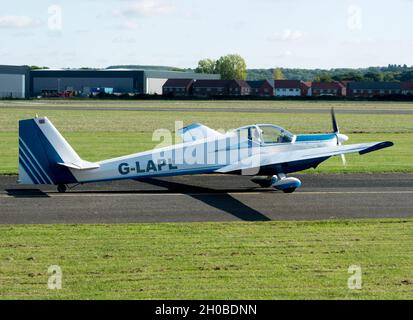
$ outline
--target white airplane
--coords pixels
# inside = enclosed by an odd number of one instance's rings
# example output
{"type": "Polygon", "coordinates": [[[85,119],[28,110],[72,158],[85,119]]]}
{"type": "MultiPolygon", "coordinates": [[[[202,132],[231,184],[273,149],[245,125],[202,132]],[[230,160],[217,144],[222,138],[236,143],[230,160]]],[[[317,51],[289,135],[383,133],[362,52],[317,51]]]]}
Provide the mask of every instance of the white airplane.
{"type": "Polygon", "coordinates": [[[79,156],[47,118],[38,118],[19,121],[19,183],[29,185],[56,185],[59,192],[65,192],[68,186],[96,182],[130,179],[137,180],[158,177],[200,174],[231,174],[251,176],[253,182],[265,188],[272,187],[290,194],[302,185],[299,179],[286,176],[288,174],[314,168],[331,157],[341,155],[345,164],[344,154],[357,153],[362,155],[393,146],[393,142],[378,142],[347,145],[341,145],[348,140],[347,136],[340,133],[333,109],[332,118],[334,132],[329,134],[295,135],[277,125],[265,124],[251,125],[224,133],[220,133],[200,124],[195,124],[179,130],[184,143],[127,156],[93,163],[83,160],[79,156]]]}

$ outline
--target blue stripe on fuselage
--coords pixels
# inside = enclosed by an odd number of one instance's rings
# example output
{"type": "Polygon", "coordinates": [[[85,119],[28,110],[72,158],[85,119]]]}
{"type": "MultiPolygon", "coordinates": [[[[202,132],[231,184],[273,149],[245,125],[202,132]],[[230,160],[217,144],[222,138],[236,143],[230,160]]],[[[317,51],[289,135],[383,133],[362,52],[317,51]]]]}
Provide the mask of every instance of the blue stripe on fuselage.
{"type": "Polygon", "coordinates": [[[309,135],[297,135],[296,143],[297,142],[308,142],[323,141],[327,141],[337,139],[337,138],[336,134],[313,134],[309,135]]]}

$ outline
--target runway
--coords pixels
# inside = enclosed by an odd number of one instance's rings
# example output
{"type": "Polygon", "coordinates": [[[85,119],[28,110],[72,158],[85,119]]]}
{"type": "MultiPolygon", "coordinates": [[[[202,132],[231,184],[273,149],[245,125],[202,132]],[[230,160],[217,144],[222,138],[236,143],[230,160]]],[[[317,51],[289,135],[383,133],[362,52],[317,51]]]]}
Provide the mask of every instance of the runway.
{"type": "MultiPolygon", "coordinates": [[[[316,108],[255,108],[241,107],[221,108],[201,107],[197,108],[191,107],[164,107],[158,106],[144,107],[139,105],[130,107],[112,107],[108,106],[102,107],[87,107],[60,105],[52,106],[30,105],[0,105],[0,109],[16,109],[23,110],[27,109],[34,110],[48,110],[57,111],[61,110],[70,111],[117,111],[140,112],[180,112],[184,113],[203,112],[226,113],[274,113],[295,114],[299,114],[303,113],[308,114],[325,114],[330,112],[330,109],[316,108]]],[[[380,115],[413,115],[413,110],[409,109],[361,109],[348,108],[344,109],[337,109],[338,114],[380,115]]]]}
{"type": "Polygon", "coordinates": [[[247,177],[229,176],[193,176],[148,180],[144,182],[127,181],[85,185],[63,194],[58,194],[53,186],[45,186],[38,189],[19,186],[15,184],[17,177],[0,177],[0,224],[61,224],[140,223],[183,222],[246,221],[297,220],[319,220],[365,218],[413,218],[413,174],[381,174],[375,175],[357,174],[347,175],[294,175],[303,181],[303,187],[294,194],[286,194],[270,189],[257,188],[247,177]]]}

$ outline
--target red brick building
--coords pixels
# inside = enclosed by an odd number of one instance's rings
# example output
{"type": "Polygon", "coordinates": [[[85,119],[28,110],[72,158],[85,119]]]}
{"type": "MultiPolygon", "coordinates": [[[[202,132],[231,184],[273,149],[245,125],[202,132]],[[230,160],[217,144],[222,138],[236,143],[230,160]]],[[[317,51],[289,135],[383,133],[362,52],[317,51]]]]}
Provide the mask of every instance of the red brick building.
{"type": "Polygon", "coordinates": [[[215,96],[224,95],[228,95],[228,82],[224,80],[198,80],[200,81],[196,81],[193,85],[193,91],[192,91],[194,96],[202,97],[215,96]]]}
{"type": "Polygon", "coordinates": [[[242,80],[230,80],[228,83],[228,91],[230,96],[243,96],[250,95],[251,89],[251,88],[246,81],[242,80]]]}
{"type": "Polygon", "coordinates": [[[402,82],[401,85],[401,93],[405,95],[413,95],[413,82],[402,82]]]}
{"type": "Polygon", "coordinates": [[[274,87],[270,81],[266,80],[261,80],[257,81],[247,81],[248,85],[252,88],[250,93],[252,96],[265,97],[271,97],[275,95],[274,87]]]}
{"type": "Polygon", "coordinates": [[[166,82],[163,86],[163,95],[180,96],[187,96],[191,95],[192,87],[194,80],[192,79],[170,79],[166,81],[166,82]]]}
{"type": "Polygon", "coordinates": [[[360,82],[351,82],[348,84],[348,88],[347,92],[349,97],[362,97],[360,98],[376,97],[392,95],[396,95],[401,93],[401,84],[397,82],[384,82],[362,81],[360,82]]]}
{"type": "Polygon", "coordinates": [[[200,97],[223,96],[244,96],[250,94],[251,88],[246,81],[240,80],[198,80],[193,83],[193,89],[192,91],[194,96],[200,97]]]}
{"type": "Polygon", "coordinates": [[[311,96],[311,94],[312,82],[308,81],[302,81],[301,84],[301,95],[305,97],[306,96],[311,96]]]}
{"type": "Polygon", "coordinates": [[[341,97],[346,96],[346,88],[342,83],[335,81],[331,82],[313,82],[311,88],[311,96],[315,97],[326,96],[330,96],[341,97]]]}

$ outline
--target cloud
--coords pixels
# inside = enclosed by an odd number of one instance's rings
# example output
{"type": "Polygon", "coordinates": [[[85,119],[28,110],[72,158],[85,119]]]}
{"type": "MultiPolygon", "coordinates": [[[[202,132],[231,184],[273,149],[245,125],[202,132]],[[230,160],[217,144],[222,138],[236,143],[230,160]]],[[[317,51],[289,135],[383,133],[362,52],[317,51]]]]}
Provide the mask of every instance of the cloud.
{"type": "Polygon", "coordinates": [[[117,44],[127,44],[136,43],[136,39],[129,37],[118,36],[112,39],[112,43],[117,44]]]}
{"type": "Polygon", "coordinates": [[[20,29],[34,27],[39,25],[40,23],[39,21],[32,18],[33,17],[25,16],[13,16],[9,15],[11,16],[0,16],[0,28],[20,28],[20,29]]]}
{"type": "Polygon", "coordinates": [[[168,14],[174,11],[175,7],[168,3],[162,1],[156,0],[141,0],[132,2],[126,7],[119,10],[114,11],[115,15],[118,15],[130,17],[141,17],[156,16],[161,15],[168,14]]]}
{"type": "Polygon", "coordinates": [[[295,31],[288,29],[287,29],[282,32],[277,32],[272,35],[268,37],[268,40],[273,41],[293,41],[301,39],[303,37],[303,33],[301,31],[295,30],[295,31]]]}
{"type": "Polygon", "coordinates": [[[284,58],[292,56],[292,52],[290,50],[286,50],[276,55],[276,58],[284,58]]]}
{"type": "Polygon", "coordinates": [[[125,21],[121,24],[121,28],[124,29],[131,30],[135,30],[139,29],[140,25],[136,22],[131,20],[127,20],[125,21]]]}

